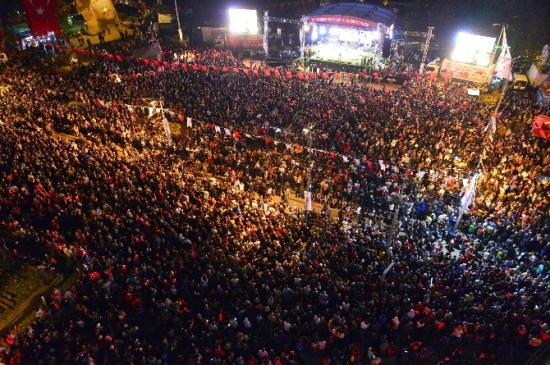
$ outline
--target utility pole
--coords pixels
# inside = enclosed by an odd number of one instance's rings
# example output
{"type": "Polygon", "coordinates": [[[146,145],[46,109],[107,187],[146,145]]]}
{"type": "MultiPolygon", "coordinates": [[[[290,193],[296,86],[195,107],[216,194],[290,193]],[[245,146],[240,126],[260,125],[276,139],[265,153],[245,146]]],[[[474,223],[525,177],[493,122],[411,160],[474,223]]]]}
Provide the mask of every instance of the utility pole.
{"type": "Polygon", "coordinates": [[[312,137],[313,131],[311,126],[308,131],[309,135],[308,146],[308,165],[306,182],[305,205],[305,225],[307,228],[308,220],[308,213],[312,208],[311,203],[312,205],[311,198],[311,184],[312,154],[312,137]]]}
{"type": "Polygon", "coordinates": [[[393,202],[394,208],[394,212],[391,223],[388,237],[387,248],[387,253],[389,256],[391,252],[391,248],[394,244],[396,234],[399,224],[399,213],[403,202],[403,198],[402,193],[403,186],[401,186],[401,190],[398,195],[395,196],[393,202]]]}
{"type": "Polygon", "coordinates": [[[474,197],[476,188],[477,181],[480,175],[480,173],[475,173],[475,174],[471,180],[468,189],[465,193],[462,199],[461,209],[459,213],[458,217],[453,228],[453,231],[457,229],[462,218],[465,210],[467,209],[474,197]]]}
{"type": "Polygon", "coordinates": [[[183,40],[183,35],[182,31],[179,17],[179,13],[177,4],[177,0],[174,0],[176,15],[178,26],[178,31],[180,42],[180,44],[183,40]]]}

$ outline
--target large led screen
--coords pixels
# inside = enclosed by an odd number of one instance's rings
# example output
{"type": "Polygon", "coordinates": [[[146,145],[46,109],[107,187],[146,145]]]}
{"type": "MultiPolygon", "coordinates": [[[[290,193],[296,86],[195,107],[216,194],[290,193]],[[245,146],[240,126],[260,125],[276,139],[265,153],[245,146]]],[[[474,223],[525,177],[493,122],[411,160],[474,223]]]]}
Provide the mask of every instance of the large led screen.
{"type": "Polygon", "coordinates": [[[454,50],[451,56],[452,61],[470,64],[484,67],[489,65],[491,56],[495,43],[495,38],[469,34],[468,33],[460,32],[457,36],[454,50]]]}
{"type": "Polygon", "coordinates": [[[230,23],[229,28],[230,32],[236,34],[258,34],[258,23],[257,14],[256,10],[240,9],[229,9],[229,19],[230,23]]]}

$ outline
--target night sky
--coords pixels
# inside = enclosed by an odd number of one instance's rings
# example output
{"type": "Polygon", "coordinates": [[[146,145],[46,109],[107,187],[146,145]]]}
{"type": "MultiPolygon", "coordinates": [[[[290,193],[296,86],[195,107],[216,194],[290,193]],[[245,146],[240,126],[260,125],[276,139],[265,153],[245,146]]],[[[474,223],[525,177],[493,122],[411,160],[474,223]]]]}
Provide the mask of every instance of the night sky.
{"type": "MultiPolygon", "coordinates": [[[[397,11],[398,17],[396,28],[406,30],[425,31],[428,26],[434,26],[436,39],[439,43],[452,41],[452,37],[459,31],[468,31],[475,34],[497,37],[500,31],[500,26],[493,26],[493,23],[507,23],[508,42],[512,48],[512,54],[516,55],[530,49],[538,52],[544,44],[550,41],[550,33],[547,26],[547,17],[550,12],[550,1],[546,0],[405,0],[394,1],[389,0],[388,7],[397,11]]],[[[318,6],[319,0],[294,1],[290,0],[177,0],[180,9],[193,9],[197,12],[213,9],[225,9],[231,6],[239,7],[256,8],[261,15],[264,10],[269,10],[270,15],[297,19],[306,14],[318,6]]],[[[13,12],[17,9],[21,9],[21,0],[0,0],[0,15],[4,21],[14,16],[13,12]]],[[[173,0],[163,0],[164,5],[173,8],[173,0]]],[[[372,0],[367,3],[382,5],[382,1],[372,0]]],[[[147,0],[154,4],[157,0],[147,0]]]]}

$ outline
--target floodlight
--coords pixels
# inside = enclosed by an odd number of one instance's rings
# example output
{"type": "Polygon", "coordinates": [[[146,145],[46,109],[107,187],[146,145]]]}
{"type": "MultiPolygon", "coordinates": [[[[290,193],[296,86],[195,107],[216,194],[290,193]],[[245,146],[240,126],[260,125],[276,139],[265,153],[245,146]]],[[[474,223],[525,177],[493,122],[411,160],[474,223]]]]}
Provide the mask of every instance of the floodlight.
{"type": "Polygon", "coordinates": [[[318,30],[318,28],[317,27],[313,27],[312,33],[311,36],[311,41],[313,42],[317,40],[319,35],[318,30]]]}
{"type": "Polygon", "coordinates": [[[461,32],[457,34],[455,48],[451,56],[453,61],[477,65],[480,66],[487,66],[489,65],[492,52],[495,42],[495,38],[487,37],[461,32]]]}
{"type": "Polygon", "coordinates": [[[258,34],[258,26],[256,10],[240,9],[229,9],[228,11],[230,23],[229,28],[231,33],[250,34],[258,34]]]}

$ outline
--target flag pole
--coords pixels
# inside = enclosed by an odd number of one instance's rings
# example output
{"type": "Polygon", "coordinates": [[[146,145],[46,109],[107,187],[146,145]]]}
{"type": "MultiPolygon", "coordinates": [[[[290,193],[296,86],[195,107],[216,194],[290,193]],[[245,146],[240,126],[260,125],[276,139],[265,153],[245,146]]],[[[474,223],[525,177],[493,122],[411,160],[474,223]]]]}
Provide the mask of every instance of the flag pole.
{"type": "Polygon", "coordinates": [[[474,197],[477,183],[477,181],[480,175],[480,173],[476,172],[470,183],[470,185],[464,195],[462,199],[462,203],[460,212],[458,217],[453,228],[456,231],[462,218],[465,211],[467,209],[474,197]]]}
{"type": "Polygon", "coordinates": [[[306,181],[305,204],[305,225],[307,228],[308,220],[308,213],[312,208],[311,189],[310,185],[311,183],[312,153],[312,138],[313,130],[311,126],[308,130],[309,135],[308,146],[308,159],[307,176],[306,181]]]}

